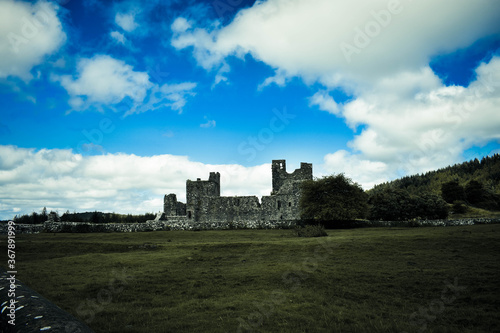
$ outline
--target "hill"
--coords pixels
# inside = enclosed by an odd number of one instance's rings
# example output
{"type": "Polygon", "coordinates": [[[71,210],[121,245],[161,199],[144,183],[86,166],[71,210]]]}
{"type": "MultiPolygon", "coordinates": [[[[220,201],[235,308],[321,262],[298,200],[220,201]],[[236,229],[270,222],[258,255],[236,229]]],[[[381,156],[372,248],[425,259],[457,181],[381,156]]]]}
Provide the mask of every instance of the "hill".
{"type": "Polygon", "coordinates": [[[426,193],[441,195],[441,188],[442,184],[452,181],[457,181],[460,185],[465,186],[473,180],[483,184],[484,188],[496,194],[500,194],[500,154],[493,154],[495,155],[483,157],[480,162],[477,158],[469,161],[422,174],[408,176],[388,182],[377,185],[367,193],[373,194],[388,188],[399,189],[403,189],[414,195],[418,195],[426,193]]]}
{"type": "Polygon", "coordinates": [[[433,195],[441,197],[450,204],[455,204],[453,207],[459,209],[459,205],[468,206],[472,206],[490,211],[495,210],[500,210],[500,154],[493,154],[495,155],[483,157],[480,161],[477,159],[421,174],[408,176],[388,182],[377,185],[367,193],[372,197],[380,193],[390,190],[398,190],[403,191],[412,196],[433,195]]]}

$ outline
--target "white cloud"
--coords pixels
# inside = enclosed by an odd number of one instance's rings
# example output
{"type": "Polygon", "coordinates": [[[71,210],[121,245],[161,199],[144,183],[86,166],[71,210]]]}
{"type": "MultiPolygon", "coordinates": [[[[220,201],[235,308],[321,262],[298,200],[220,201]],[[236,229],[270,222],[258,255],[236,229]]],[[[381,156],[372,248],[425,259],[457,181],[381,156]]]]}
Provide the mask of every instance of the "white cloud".
{"type": "Polygon", "coordinates": [[[193,82],[184,82],[182,83],[174,84],[154,85],[154,86],[149,95],[149,99],[144,103],[135,106],[125,113],[126,116],[136,113],[141,113],[156,110],[162,107],[168,107],[175,111],[182,113],[183,109],[187,102],[188,97],[197,95],[193,90],[196,88],[197,84],[193,82]]]}
{"type": "Polygon", "coordinates": [[[111,37],[119,43],[123,45],[125,45],[126,40],[125,35],[117,31],[112,31],[110,34],[111,37]]]}
{"type": "Polygon", "coordinates": [[[174,33],[183,33],[187,31],[187,30],[191,28],[191,24],[185,18],[181,17],[179,17],[172,23],[171,28],[174,33]]]}
{"type": "Polygon", "coordinates": [[[92,142],[88,142],[90,143],[83,143],[81,146],[81,150],[85,152],[94,151],[102,153],[105,153],[105,149],[100,145],[96,144],[92,142]]]}
{"type": "Polygon", "coordinates": [[[323,85],[309,100],[310,105],[345,119],[346,124],[356,132],[361,126],[361,130],[348,145],[350,149],[325,156],[325,169],[343,171],[369,186],[373,184],[372,178],[381,181],[410,173],[423,172],[461,161],[463,151],[475,145],[482,145],[499,137],[498,87],[492,88],[499,72],[497,58],[477,68],[478,80],[467,87],[445,87],[429,66],[430,59],[434,56],[469,46],[481,38],[500,34],[499,6],[495,0],[469,1],[465,0],[419,1],[355,0],[351,1],[309,0],[270,0],[256,2],[252,7],[239,12],[231,23],[223,27],[215,24],[202,30],[194,22],[181,18],[172,25],[173,35],[171,45],[178,49],[190,49],[198,64],[210,72],[227,64],[227,57],[238,57],[242,59],[248,54],[275,69],[275,75],[266,79],[256,88],[261,89],[273,83],[283,87],[291,77],[300,77],[309,87],[318,82],[323,85]],[[339,105],[328,93],[338,87],[352,97],[350,101],[339,105]],[[490,80],[490,84],[484,85],[484,80],[490,80]]]}
{"type": "Polygon", "coordinates": [[[40,209],[45,206],[49,209],[57,209],[61,213],[67,210],[73,211],[96,210],[121,213],[136,213],[155,212],[163,209],[163,194],[176,193],[179,200],[185,202],[185,180],[198,178],[207,179],[210,171],[217,171],[221,173],[221,187],[222,195],[268,195],[271,188],[271,168],[269,164],[252,167],[245,167],[238,165],[210,165],[192,161],[185,156],[161,155],[146,157],[122,154],[110,154],[95,156],[85,156],[74,154],[71,150],[45,149],[39,151],[11,146],[0,146],[0,195],[2,199],[2,205],[0,209],[0,219],[12,218],[14,214],[25,213],[40,209]]]}
{"type": "Polygon", "coordinates": [[[186,95],[194,96],[195,95],[192,91],[198,84],[191,82],[183,82],[185,83],[173,84],[165,84],[160,87],[160,90],[167,100],[171,101],[171,108],[174,110],[182,110],[186,103],[186,95]]]}
{"type": "Polygon", "coordinates": [[[326,90],[322,90],[324,91],[319,91],[312,96],[309,101],[310,106],[314,105],[318,106],[320,110],[326,111],[332,114],[338,115],[340,112],[338,104],[335,101],[332,96],[330,96],[326,90]]]}
{"type": "Polygon", "coordinates": [[[280,87],[284,87],[288,81],[286,72],[281,70],[277,70],[275,75],[267,78],[260,84],[259,84],[257,88],[260,92],[262,90],[266,87],[272,84],[275,84],[280,87]]]}
{"type": "Polygon", "coordinates": [[[117,13],[115,17],[115,23],[119,26],[124,30],[128,32],[132,32],[134,30],[138,27],[138,25],[135,21],[135,13],[131,12],[129,13],[117,13]]]}
{"type": "Polygon", "coordinates": [[[53,75],[53,80],[60,82],[70,95],[69,103],[73,110],[84,110],[91,106],[117,108],[119,103],[123,103],[127,110],[124,115],[144,112],[162,107],[168,107],[180,113],[187,102],[188,96],[195,96],[193,90],[197,83],[189,82],[159,85],[151,83],[150,78],[147,72],[134,71],[133,67],[120,60],[115,59],[107,55],[97,55],[91,58],[81,59],[77,66],[77,73],[75,77],[70,75],[58,76],[53,75]]]}
{"type": "Polygon", "coordinates": [[[124,98],[128,97],[132,100],[134,104],[141,103],[147,95],[147,91],[153,86],[147,73],[134,71],[132,67],[124,62],[105,55],[98,55],[88,59],[83,59],[78,63],[77,70],[78,74],[76,79],[68,75],[57,78],[63,87],[67,90],[71,97],[70,103],[74,107],[82,105],[83,99],[89,104],[97,103],[108,104],[115,104],[121,102],[124,98]]]}
{"type": "Polygon", "coordinates": [[[173,22],[171,26],[174,36],[171,41],[172,46],[178,49],[181,49],[193,46],[193,55],[200,66],[207,70],[212,70],[220,68],[224,65],[224,57],[229,54],[220,49],[216,41],[218,30],[210,31],[198,28],[190,29],[192,24],[184,18],[180,17],[173,22]]]}
{"type": "Polygon", "coordinates": [[[344,150],[340,150],[332,154],[327,154],[324,159],[325,164],[324,167],[329,174],[336,173],[334,174],[343,173],[354,181],[363,185],[363,187],[367,189],[372,187],[387,180],[390,175],[389,173],[389,167],[386,163],[368,160],[359,155],[354,155],[344,150]]]}
{"type": "Polygon", "coordinates": [[[462,161],[462,152],[474,146],[481,146],[488,142],[500,140],[500,109],[500,57],[493,57],[489,63],[480,65],[477,69],[477,80],[472,82],[467,88],[456,86],[447,87],[441,84],[429,68],[413,73],[398,74],[391,78],[382,80],[370,90],[366,90],[355,100],[344,105],[342,115],[351,127],[362,125],[366,127],[349,144],[354,153],[343,151],[325,157],[325,169],[350,173],[353,177],[366,185],[373,185],[369,179],[388,179],[403,175],[428,171],[462,161]],[[377,168],[373,163],[382,163],[386,168],[377,168]],[[358,163],[365,160],[366,164],[358,163]]]}
{"type": "Polygon", "coordinates": [[[55,53],[66,40],[66,35],[63,30],[61,22],[57,16],[59,7],[52,2],[39,1],[34,4],[9,0],[0,1],[0,34],[2,37],[0,40],[0,78],[5,78],[9,76],[16,76],[26,81],[32,79],[31,69],[42,62],[46,56],[55,53]]]}
{"type": "Polygon", "coordinates": [[[480,0],[472,2],[467,0],[419,1],[355,0],[347,2],[324,0],[271,0],[264,2],[256,2],[253,7],[240,11],[229,26],[221,27],[216,25],[206,29],[197,28],[193,23],[179,17],[172,26],[174,34],[170,44],[179,49],[192,47],[194,57],[203,68],[211,70],[221,65],[228,56],[249,54],[288,76],[300,76],[307,81],[318,80],[327,86],[370,84],[382,76],[391,76],[403,70],[413,71],[425,66],[432,55],[467,46],[481,37],[499,32],[498,7],[495,0],[480,0]],[[347,58],[341,46],[347,44],[351,45],[359,51],[347,58]]]}
{"type": "Polygon", "coordinates": [[[222,82],[227,83],[228,83],[228,79],[225,74],[229,72],[230,70],[230,68],[228,64],[224,63],[223,64],[218,70],[211,88],[213,89],[215,86],[222,82]]]}

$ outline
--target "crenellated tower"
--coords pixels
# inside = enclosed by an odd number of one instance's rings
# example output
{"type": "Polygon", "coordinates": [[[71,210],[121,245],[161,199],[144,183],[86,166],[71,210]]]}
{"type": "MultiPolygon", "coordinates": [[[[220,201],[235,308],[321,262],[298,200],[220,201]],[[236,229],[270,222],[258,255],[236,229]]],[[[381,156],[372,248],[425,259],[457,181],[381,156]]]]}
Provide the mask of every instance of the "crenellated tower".
{"type": "Polygon", "coordinates": [[[293,173],[287,173],[286,168],[286,160],[272,160],[272,194],[278,194],[285,184],[293,182],[308,180],[312,180],[313,176],[312,164],[302,162],[300,169],[296,169],[293,173]]]}
{"type": "Polygon", "coordinates": [[[210,172],[208,181],[203,181],[199,178],[195,181],[187,180],[186,185],[186,210],[188,218],[198,219],[201,206],[203,199],[207,197],[220,197],[220,172],[210,172]]]}

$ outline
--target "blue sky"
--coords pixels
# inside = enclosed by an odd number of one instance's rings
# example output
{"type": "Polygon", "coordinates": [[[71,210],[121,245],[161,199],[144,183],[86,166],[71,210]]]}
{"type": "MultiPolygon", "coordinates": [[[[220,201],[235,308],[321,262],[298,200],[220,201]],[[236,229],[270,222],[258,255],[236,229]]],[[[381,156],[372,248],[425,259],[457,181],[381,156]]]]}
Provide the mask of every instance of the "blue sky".
{"type": "Polygon", "coordinates": [[[185,179],[206,178],[210,170],[223,172],[223,195],[261,195],[270,193],[270,160],[287,159],[290,172],[302,161],[314,163],[314,176],[343,172],[366,188],[400,176],[428,171],[500,151],[500,8],[493,0],[465,1],[386,1],[272,0],[255,2],[242,0],[178,1],[24,1],[4,0],[0,2],[0,115],[0,219],[46,207],[60,211],[98,210],[137,213],[161,210],[162,194],[173,192],[183,201],[185,179]]]}

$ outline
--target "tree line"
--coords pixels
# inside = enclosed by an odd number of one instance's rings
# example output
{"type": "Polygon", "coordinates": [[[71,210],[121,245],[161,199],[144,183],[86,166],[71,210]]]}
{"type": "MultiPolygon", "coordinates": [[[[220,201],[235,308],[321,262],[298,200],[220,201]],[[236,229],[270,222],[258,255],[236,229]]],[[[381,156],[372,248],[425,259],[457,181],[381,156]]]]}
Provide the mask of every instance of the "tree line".
{"type": "Polygon", "coordinates": [[[500,194],[500,154],[495,154],[491,156],[484,156],[481,160],[475,159],[462,163],[421,174],[407,176],[388,182],[376,185],[369,193],[374,193],[389,188],[403,189],[414,195],[425,193],[432,193],[437,195],[441,195],[441,188],[442,184],[454,181],[458,181],[460,185],[464,186],[471,181],[476,181],[482,184],[485,189],[496,194],[500,194]]]}
{"type": "Polygon", "coordinates": [[[69,210],[60,216],[57,212],[51,210],[48,214],[45,206],[40,213],[34,212],[30,214],[15,216],[13,220],[18,224],[40,224],[48,221],[50,216],[55,222],[79,222],[102,223],[143,223],[148,220],[152,220],[157,216],[153,213],[148,213],[136,215],[130,214],[105,213],[100,211],[76,213],[78,212],[69,213],[69,210]]]}

